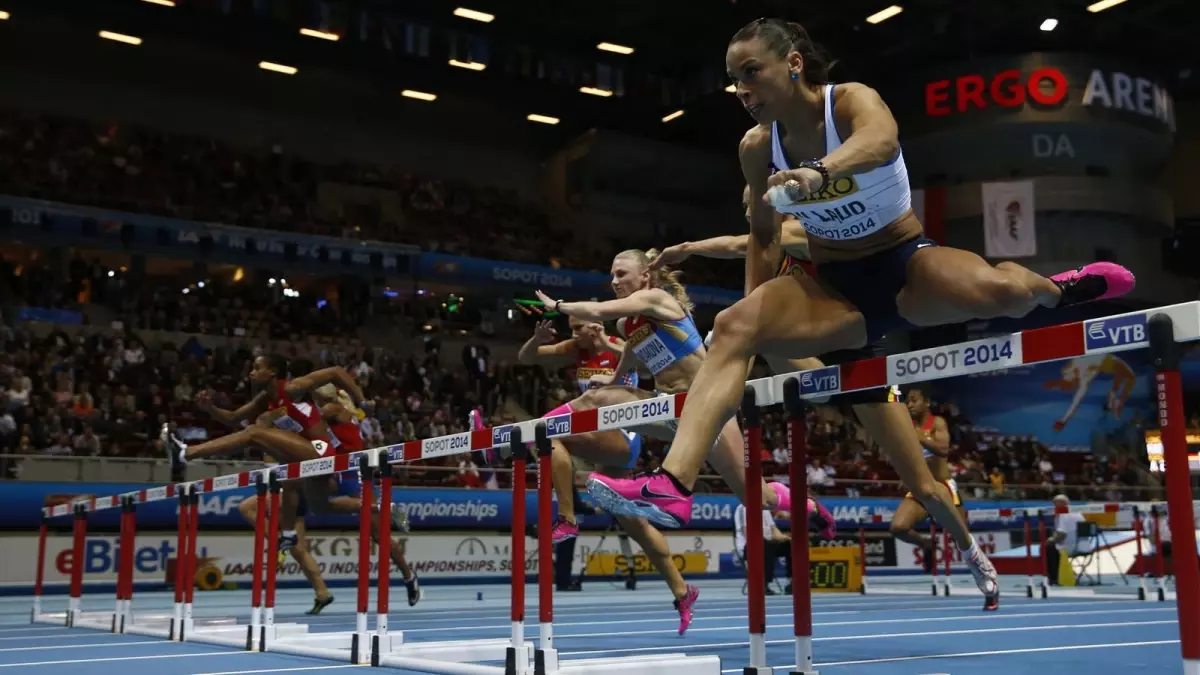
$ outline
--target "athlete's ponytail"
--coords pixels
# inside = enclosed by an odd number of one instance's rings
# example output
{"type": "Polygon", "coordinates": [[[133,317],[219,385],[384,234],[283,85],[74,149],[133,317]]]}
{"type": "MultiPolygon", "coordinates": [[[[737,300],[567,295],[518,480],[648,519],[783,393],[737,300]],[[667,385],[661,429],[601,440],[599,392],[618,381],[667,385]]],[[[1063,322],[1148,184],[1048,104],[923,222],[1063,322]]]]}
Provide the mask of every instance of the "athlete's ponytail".
{"type": "MultiPolygon", "coordinates": [[[[671,269],[665,265],[649,271],[651,284],[652,287],[664,290],[674,297],[680,304],[686,313],[691,314],[694,306],[681,279],[682,275],[680,271],[671,269]]],[[[645,251],[638,249],[630,249],[620,253],[617,257],[627,257],[636,258],[644,272],[652,262],[661,253],[656,248],[645,251]]]]}

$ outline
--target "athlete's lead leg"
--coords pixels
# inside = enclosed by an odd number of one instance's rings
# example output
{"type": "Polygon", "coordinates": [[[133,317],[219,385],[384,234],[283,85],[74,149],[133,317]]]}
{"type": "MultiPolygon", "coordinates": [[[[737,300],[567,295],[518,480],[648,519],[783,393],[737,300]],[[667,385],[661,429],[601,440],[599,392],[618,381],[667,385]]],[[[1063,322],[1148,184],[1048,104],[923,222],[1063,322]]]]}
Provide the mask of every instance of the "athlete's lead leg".
{"type": "Polygon", "coordinates": [[[589,478],[589,490],[610,512],[649,518],[653,522],[669,527],[678,527],[690,521],[691,490],[723,424],[734,415],[744,390],[744,380],[752,355],[762,352],[794,357],[811,357],[821,353],[861,347],[866,343],[867,335],[863,317],[853,306],[833,295],[812,278],[796,275],[772,280],[717,316],[712,347],[691,386],[674,442],[660,472],[631,480],[614,479],[596,474],[589,478]]]}

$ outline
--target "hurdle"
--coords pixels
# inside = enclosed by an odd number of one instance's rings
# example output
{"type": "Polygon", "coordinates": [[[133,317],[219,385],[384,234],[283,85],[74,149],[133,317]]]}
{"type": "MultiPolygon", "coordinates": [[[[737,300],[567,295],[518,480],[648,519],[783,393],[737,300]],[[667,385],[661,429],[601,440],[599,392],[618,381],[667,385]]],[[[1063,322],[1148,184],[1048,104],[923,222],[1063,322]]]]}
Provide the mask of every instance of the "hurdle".
{"type": "MultiPolygon", "coordinates": [[[[761,500],[761,453],[752,450],[761,444],[761,428],[756,432],[759,408],[783,403],[788,412],[792,471],[806,464],[801,402],[838,394],[982,373],[1088,355],[1150,348],[1155,367],[1155,390],[1165,455],[1169,526],[1176,544],[1174,565],[1184,675],[1200,675],[1200,570],[1197,566],[1194,507],[1191,502],[1179,365],[1179,343],[1200,340],[1200,302],[1191,302],[821,368],[807,385],[801,372],[748,381],[743,407],[749,501],[761,500]]],[[[559,661],[553,646],[551,602],[539,610],[540,636],[536,651],[524,638],[524,536],[526,447],[521,438],[536,438],[540,424],[546,439],[678,419],[686,402],[686,393],[663,398],[617,405],[336,456],[107,497],[84,499],[43,509],[44,520],[74,516],[74,560],[82,560],[88,513],[134,504],[179,498],[188,533],[182,536],[194,556],[197,495],[267,483],[341,473],[366,461],[371,468],[437,458],[512,445],[514,461],[514,519],[512,641],[504,641],[504,667],[439,659],[431,643],[404,644],[402,633],[386,631],[387,599],[379,606],[376,630],[369,641],[360,637],[364,618],[349,636],[351,648],[336,647],[326,658],[353,663],[370,662],[428,672],[473,675],[527,675],[534,672],[643,672],[709,675],[720,670],[720,658],[676,655],[630,659],[610,669],[608,659],[583,662],[559,661]],[[397,657],[397,648],[414,650],[397,657]]],[[[306,631],[304,623],[283,630],[273,623],[273,557],[267,552],[263,613],[257,639],[231,620],[217,625],[199,624],[191,615],[193,578],[177,574],[176,607],[166,626],[171,639],[236,641],[234,647],[280,651],[289,630],[306,631]],[[275,632],[264,639],[261,628],[270,624],[275,632]]],[[[76,627],[137,627],[145,619],[132,610],[131,558],[121,559],[125,571],[117,600],[126,621],[113,620],[116,611],[95,616],[82,612],[82,566],[73,565],[67,613],[42,614],[39,583],[32,619],[76,627]]],[[[751,667],[746,672],[762,675],[768,672],[762,598],[752,590],[761,587],[761,510],[748,508],[748,558],[751,667]]],[[[813,674],[810,593],[794,594],[796,663],[784,667],[803,675],[813,674]]],[[[809,577],[806,551],[794,538],[793,587],[800,592],[809,577]]],[[[380,564],[387,564],[385,547],[380,546],[380,564]]]]}

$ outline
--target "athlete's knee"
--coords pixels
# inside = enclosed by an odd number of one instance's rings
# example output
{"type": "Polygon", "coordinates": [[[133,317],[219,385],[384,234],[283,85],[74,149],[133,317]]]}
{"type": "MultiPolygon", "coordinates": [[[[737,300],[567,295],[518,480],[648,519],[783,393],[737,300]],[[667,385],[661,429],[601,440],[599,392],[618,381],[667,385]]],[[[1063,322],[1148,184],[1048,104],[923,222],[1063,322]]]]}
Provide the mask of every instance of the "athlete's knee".
{"type": "Polygon", "coordinates": [[[721,311],[715,318],[713,333],[713,344],[736,344],[744,346],[749,345],[753,340],[755,334],[756,318],[745,303],[738,303],[721,311]]]}
{"type": "Polygon", "coordinates": [[[913,487],[912,492],[915,499],[923,505],[928,503],[937,501],[944,496],[940,489],[942,486],[936,481],[932,479],[927,480],[923,480],[913,487]]]}
{"type": "Polygon", "coordinates": [[[237,507],[241,515],[248,521],[254,520],[256,515],[257,500],[253,498],[241,501],[237,507]]]}
{"type": "Polygon", "coordinates": [[[243,432],[246,436],[246,441],[253,443],[259,443],[267,434],[265,433],[269,428],[253,424],[244,428],[243,432]]]}
{"type": "Polygon", "coordinates": [[[908,534],[911,528],[908,524],[903,524],[893,521],[889,527],[890,534],[895,538],[902,538],[908,534]]]}

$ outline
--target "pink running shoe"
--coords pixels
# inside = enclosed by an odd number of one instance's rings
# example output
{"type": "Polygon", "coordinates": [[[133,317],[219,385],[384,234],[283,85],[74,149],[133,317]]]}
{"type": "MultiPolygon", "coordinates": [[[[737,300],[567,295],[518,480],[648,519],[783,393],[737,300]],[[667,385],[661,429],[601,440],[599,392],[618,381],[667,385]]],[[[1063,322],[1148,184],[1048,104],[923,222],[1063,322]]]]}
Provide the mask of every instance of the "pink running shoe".
{"type": "Polygon", "coordinates": [[[660,526],[668,528],[680,528],[690,521],[693,498],[682,493],[670,476],[660,470],[653,473],[638,475],[631,478],[615,478],[594,473],[587,479],[587,487],[592,497],[609,513],[646,519],[660,526]]]}
{"type": "Polygon", "coordinates": [[[556,545],[564,541],[571,539],[576,538],[579,532],[579,528],[577,524],[570,523],[564,518],[560,516],[557,520],[552,530],[552,543],[556,545]]]}
{"type": "Polygon", "coordinates": [[[808,512],[809,526],[817,531],[819,535],[827,539],[832,539],[836,534],[836,520],[832,514],[820,502],[813,498],[809,498],[808,503],[808,512]]]}
{"type": "Polygon", "coordinates": [[[1136,281],[1134,275],[1124,267],[1111,262],[1096,262],[1050,277],[1051,281],[1061,289],[1061,296],[1058,307],[1064,307],[1121,296],[1133,291],[1136,281]]]}
{"type": "Polygon", "coordinates": [[[767,487],[771,489],[777,496],[777,502],[774,508],[771,509],[772,513],[778,513],[783,512],[790,513],[792,504],[790,487],[778,482],[767,483],[767,487]]]}
{"type": "Polygon", "coordinates": [[[686,595],[674,601],[674,605],[680,616],[679,636],[683,636],[689,627],[694,615],[693,607],[698,598],[699,592],[698,588],[689,584],[686,588],[686,595]]]}
{"type": "MultiPolygon", "coordinates": [[[[470,411],[468,417],[468,428],[473,431],[478,431],[486,428],[484,421],[484,415],[481,409],[475,408],[470,411]]],[[[498,450],[493,448],[480,450],[479,453],[485,465],[492,466],[496,463],[499,458],[498,450]]]]}

